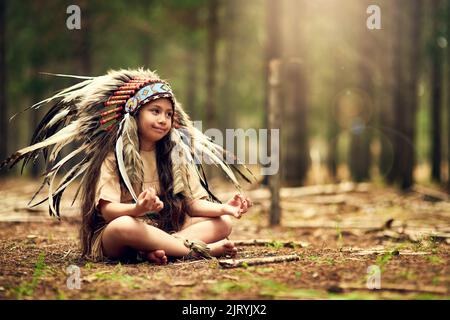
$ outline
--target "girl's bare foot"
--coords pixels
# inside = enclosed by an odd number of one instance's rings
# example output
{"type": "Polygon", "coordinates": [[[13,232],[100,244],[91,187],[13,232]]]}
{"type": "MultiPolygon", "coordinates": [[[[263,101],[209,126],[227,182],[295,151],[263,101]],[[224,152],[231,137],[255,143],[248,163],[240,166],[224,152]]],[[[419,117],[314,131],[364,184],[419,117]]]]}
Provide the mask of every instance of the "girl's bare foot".
{"type": "Polygon", "coordinates": [[[149,262],[153,262],[158,265],[163,265],[167,264],[167,257],[164,250],[153,250],[155,251],[150,251],[147,255],[147,259],[149,262]]]}
{"type": "Polygon", "coordinates": [[[231,241],[227,239],[224,239],[217,242],[209,244],[208,245],[211,251],[210,252],[211,255],[216,257],[225,256],[231,256],[232,258],[236,257],[237,253],[237,249],[232,241],[231,241]]]}

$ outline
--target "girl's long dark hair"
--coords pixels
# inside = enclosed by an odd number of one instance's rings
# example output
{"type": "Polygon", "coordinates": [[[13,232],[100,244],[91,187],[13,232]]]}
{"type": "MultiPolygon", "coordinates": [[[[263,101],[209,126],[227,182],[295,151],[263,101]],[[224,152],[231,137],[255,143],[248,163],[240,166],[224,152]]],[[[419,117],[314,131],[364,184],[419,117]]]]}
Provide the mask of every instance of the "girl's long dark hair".
{"type": "Polygon", "coordinates": [[[99,148],[93,152],[92,159],[93,157],[92,165],[89,166],[86,173],[85,178],[81,183],[82,183],[80,195],[82,223],[80,229],[80,238],[82,257],[90,258],[93,238],[95,232],[105,225],[106,223],[100,213],[95,206],[96,191],[96,187],[99,179],[101,167],[109,152],[114,151],[115,138],[116,132],[113,132],[105,137],[103,147],[99,148]]]}
{"type": "Polygon", "coordinates": [[[164,207],[160,212],[158,220],[158,227],[167,232],[178,231],[180,230],[185,220],[185,215],[190,213],[190,208],[186,197],[181,194],[174,195],[173,192],[174,187],[173,183],[172,162],[170,155],[175,143],[170,138],[170,133],[156,143],[156,155],[157,169],[159,177],[160,189],[160,200],[164,203],[164,207]]]}

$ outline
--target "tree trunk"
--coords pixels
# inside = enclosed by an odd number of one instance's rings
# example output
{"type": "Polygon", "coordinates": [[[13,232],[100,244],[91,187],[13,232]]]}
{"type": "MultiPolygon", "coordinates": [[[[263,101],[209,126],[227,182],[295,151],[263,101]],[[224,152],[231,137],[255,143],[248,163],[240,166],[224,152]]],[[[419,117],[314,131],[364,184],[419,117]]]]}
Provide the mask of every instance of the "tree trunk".
{"type": "MultiPolygon", "coordinates": [[[[360,52],[361,56],[358,67],[359,73],[359,86],[362,90],[362,99],[358,99],[360,104],[359,109],[359,113],[353,118],[350,131],[351,133],[349,161],[349,169],[353,180],[357,182],[368,180],[370,176],[371,157],[370,150],[371,134],[368,129],[370,118],[366,117],[366,112],[370,112],[373,102],[373,87],[372,76],[373,70],[372,70],[369,58],[375,49],[370,45],[373,43],[374,33],[363,24],[359,27],[360,29],[359,39],[360,43],[360,52]]],[[[362,9],[367,6],[363,5],[362,9]]]]}
{"type": "Polygon", "coordinates": [[[441,121],[442,85],[442,51],[437,44],[437,39],[439,35],[439,21],[438,16],[441,5],[441,0],[432,0],[433,7],[432,36],[433,41],[432,45],[431,70],[431,107],[432,111],[431,118],[431,160],[432,168],[431,177],[434,182],[441,182],[441,121]]]}
{"type": "Polygon", "coordinates": [[[392,138],[393,148],[393,162],[392,167],[387,176],[387,181],[390,183],[395,183],[400,175],[400,171],[402,165],[400,160],[402,152],[402,145],[404,142],[401,135],[404,132],[402,119],[403,115],[403,109],[405,106],[403,93],[404,83],[404,69],[402,64],[404,55],[402,43],[403,43],[404,20],[402,15],[402,11],[398,2],[393,3],[393,15],[395,23],[395,30],[393,52],[394,50],[393,71],[395,80],[393,84],[394,116],[394,126],[392,129],[393,134],[392,138]]]}
{"type": "MultiPolygon", "coordinates": [[[[1,160],[5,159],[8,155],[8,116],[6,98],[6,59],[5,55],[6,47],[5,49],[6,27],[6,0],[0,0],[0,138],[0,158],[1,160]]],[[[7,174],[6,170],[0,171],[0,175],[3,176],[7,174]]]]}
{"type": "Polygon", "coordinates": [[[188,51],[186,56],[187,64],[187,79],[186,104],[187,110],[189,110],[191,114],[193,120],[197,121],[198,120],[199,113],[197,109],[197,105],[198,83],[198,65],[197,63],[198,55],[194,48],[188,51]]]}
{"type": "MultiPolygon", "coordinates": [[[[75,54],[78,58],[76,62],[78,69],[78,73],[84,76],[92,76],[92,31],[91,15],[96,16],[92,11],[93,7],[88,1],[84,0],[79,3],[81,10],[81,29],[75,31],[75,46],[74,50],[75,54]]],[[[82,160],[83,156],[79,154],[70,159],[65,166],[66,168],[70,168],[76,165],[82,160]]],[[[61,158],[67,155],[78,146],[74,143],[69,143],[61,152],[61,158]]]]}
{"type": "Polygon", "coordinates": [[[194,8],[188,15],[187,27],[189,28],[189,31],[195,36],[186,38],[186,46],[188,49],[186,53],[186,57],[187,73],[186,72],[187,82],[185,95],[186,99],[186,108],[190,113],[192,120],[199,120],[198,99],[197,101],[198,89],[198,75],[199,45],[197,39],[195,35],[198,31],[199,27],[199,17],[198,8],[194,8]]]}
{"type": "Polygon", "coordinates": [[[383,16],[383,27],[380,31],[382,40],[380,44],[385,54],[380,55],[381,76],[382,80],[380,90],[378,95],[380,105],[378,114],[379,116],[379,139],[380,143],[379,170],[381,176],[386,179],[392,169],[394,158],[394,151],[393,149],[395,138],[392,128],[394,128],[394,117],[395,103],[394,105],[395,83],[394,60],[399,53],[394,48],[399,45],[395,43],[395,34],[392,34],[392,30],[396,30],[394,24],[398,23],[393,14],[395,3],[389,3],[387,12],[383,16]]]}
{"type": "Polygon", "coordinates": [[[218,20],[219,0],[210,0],[208,3],[208,21],[207,25],[208,29],[207,56],[207,80],[206,87],[207,91],[206,94],[207,98],[206,105],[206,120],[207,128],[215,128],[217,124],[216,113],[216,92],[217,54],[217,46],[219,31],[218,20]]]}
{"type": "Polygon", "coordinates": [[[413,186],[413,173],[415,165],[415,147],[416,119],[418,104],[417,84],[419,79],[421,50],[422,46],[421,37],[422,18],[421,14],[422,6],[422,0],[413,0],[409,3],[411,6],[411,10],[408,29],[409,33],[408,40],[409,38],[409,50],[407,58],[409,75],[406,81],[407,105],[408,110],[403,111],[404,131],[404,135],[407,140],[403,145],[403,152],[401,160],[403,170],[400,177],[400,186],[404,191],[413,186]]]}
{"type": "MultiPolygon", "coordinates": [[[[280,104],[281,93],[280,82],[281,64],[280,60],[272,60],[269,64],[269,72],[268,85],[269,83],[268,100],[269,107],[268,116],[268,141],[271,141],[271,129],[280,129],[281,125],[281,120],[282,108],[280,104]]],[[[269,217],[269,223],[271,226],[280,224],[281,220],[280,193],[281,174],[275,174],[270,177],[269,182],[269,188],[271,196],[271,201],[269,217]]],[[[279,144],[277,141],[271,152],[279,152],[279,144]]]]}
{"type": "Polygon", "coordinates": [[[76,53],[79,58],[79,72],[83,75],[90,76],[92,71],[92,62],[91,49],[92,45],[91,32],[91,21],[90,17],[91,13],[89,9],[89,5],[87,1],[85,1],[82,10],[82,19],[81,30],[76,31],[78,36],[77,41],[76,53]]]}
{"type": "MultiPolygon", "coordinates": [[[[448,174],[447,187],[448,192],[450,193],[450,91],[448,87],[450,86],[450,42],[447,45],[447,131],[448,129],[447,136],[447,170],[448,174]]],[[[447,40],[450,41],[450,0],[447,3],[447,40]]]]}
{"type": "Polygon", "coordinates": [[[225,21],[227,21],[227,27],[224,31],[225,48],[224,63],[223,68],[224,76],[223,87],[221,91],[221,102],[223,107],[220,109],[224,111],[223,118],[222,129],[231,128],[236,126],[236,118],[235,97],[233,94],[233,89],[237,86],[233,80],[233,77],[235,73],[236,59],[238,55],[237,50],[238,43],[237,34],[237,24],[238,22],[236,18],[239,5],[244,5],[235,0],[228,0],[226,3],[226,12],[225,21]]]}
{"type": "Polygon", "coordinates": [[[306,70],[305,44],[302,40],[302,35],[299,23],[306,15],[304,10],[301,11],[299,7],[305,8],[305,2],[296,0],[289,0],[288,7],[290,14],[288,32],[292,34],[288,37],[292,40],[286,46],[288,62],[286,66],[286,78],[286,95],[287,99],[285,109],[282,115],[284,119],[283,124],[283,129],[285,137],[284,142],[287,147],[283,149],[284,153],[283,157],[285,165],[282,167],[284,171],[283,180],[289,186],[297,186],[302,185],[306,177],[310,161],[309,160],[308,130],[307,121],[307,91],[306,70]]]}
{"type": "MultiPolygon", "coordinates": [[[[267,39],[266,42],[266,60],[264,74],[265,79],[269,78],[270,61],[281,58],[281,50],[282,46],[281,39],[281,12],[283,1],[281,0],[267,0],[266,4],[267,4],[265,12],[266,16],[267,39]]],[[[264,92],[266,92],[265,103],[265,128],[269,128],[269,85],[268,81],[265,81],[265,88],[264,92]]],[[[268,138],[265,152],[270,158],[270,141],[268,138]]],[[[269,183],[269,176],[265,175],[262,184],[267,186],[269,183]]]]}

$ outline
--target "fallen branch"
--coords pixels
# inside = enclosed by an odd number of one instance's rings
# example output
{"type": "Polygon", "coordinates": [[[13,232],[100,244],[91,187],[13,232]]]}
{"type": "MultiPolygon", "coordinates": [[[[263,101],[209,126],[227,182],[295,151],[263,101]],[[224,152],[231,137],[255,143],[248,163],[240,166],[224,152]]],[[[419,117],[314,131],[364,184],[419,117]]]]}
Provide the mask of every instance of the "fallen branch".
{"type": "Polygon", "coordinates": [[[448,201],[449,197],[447,193],[437,190],[418,185],[416,185],[411,189],[415,192],[420,194],[424,196],[423,199],[426,201],[434,202],[443,201],[448,201]]]}
{"type": "Polygon", "coordinates": [[[244,259],[233,259],[219,260],[219,265],[225,268],[247,267],[248,266],[265,264],[274,263],[296,261],[300,259],[298,255],[285,255],[283,256],[278,256],[258,258],[244,259]]]}
{"type": "Polygon", "coordinates": [[[261,246],[278,245],[282,245],[283,247],[294,248],[298,247],[305,248],[309,246],[309,243],[305,242],[297,241],[282,241],[266,239],[251,239],[249,240],[234,240],[233,243],[238,246],[261,246]]]}
{"type": "Polygon", "coordinates": [[[362,255],[367,255],[382,254],[391,253],[394,255],[398,254],[399,255],[428,255],[431,253],[427,252],[420,251],[402,250],[391,250],[381,249],[375,248],[377,249],[371,249],[349,248],[343,248],[342,247],[341,252],[351,253],[349,254],[364,256],[362,255]]]}

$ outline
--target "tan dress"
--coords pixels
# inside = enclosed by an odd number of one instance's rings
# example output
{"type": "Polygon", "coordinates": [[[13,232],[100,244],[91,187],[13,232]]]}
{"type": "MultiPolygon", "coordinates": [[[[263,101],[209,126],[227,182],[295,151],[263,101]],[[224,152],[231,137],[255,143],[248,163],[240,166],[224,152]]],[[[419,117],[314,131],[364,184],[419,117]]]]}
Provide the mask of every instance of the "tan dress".
{"type": "MultiPolygon", "coordinates": [[[[117,166],[114,153],[110,153],[105,159],[101,166],[99,178],[96,189],[95,206],[101,216],[98,206],[100,199],[117,203],[133,203],[132,197],[126,192],[122,192],[117,171],[117,166]]],[[[160,188],[156,160],[156,151],[145,151],[141,150],[140,153],[143,161],[144,173],[144,181],[143,186],[144,190],[149,187],[153,187],[156,191],[157,195],[160,195],[160,188]]],[[[208,194],[202,186],[196,172],[190,172],[189,179],[192,194],[185,194],[185,196],[191,199],[204,199],[208,198],[208,194]]],[[[107,225],[105,224],[95,231],[92,241],[91,252],[91,258],[95,260],[105,260],[102,248],[102,235],[107,225]]],[[[149,220],[145,222],[151,223],[149,220]]]]}

